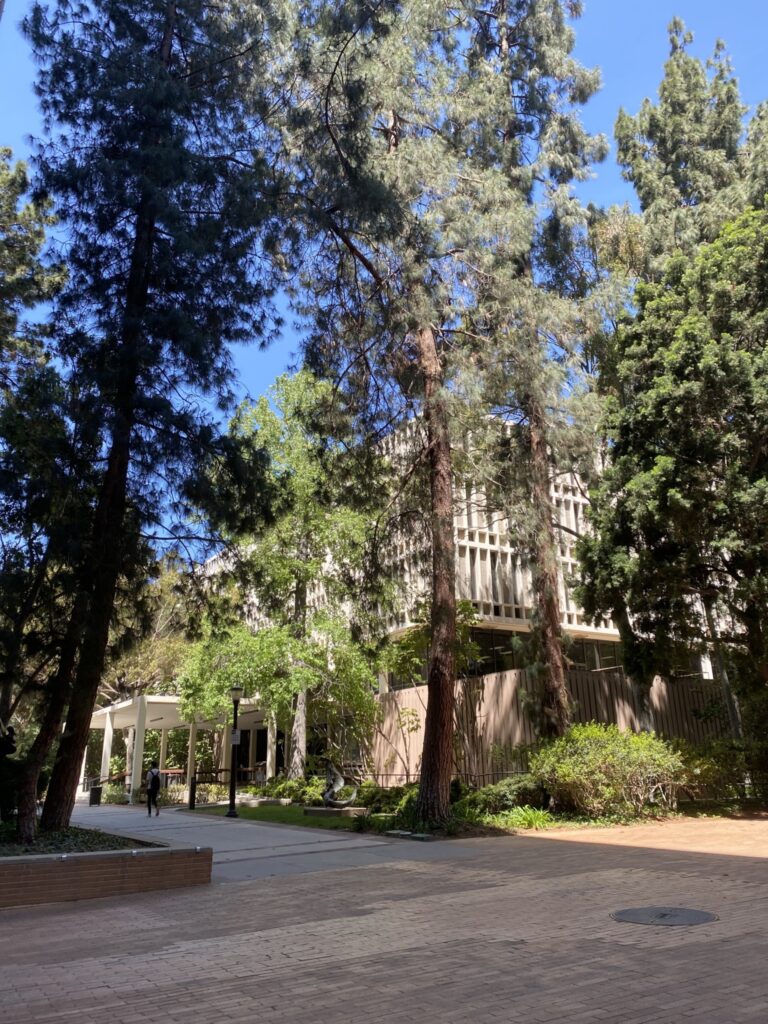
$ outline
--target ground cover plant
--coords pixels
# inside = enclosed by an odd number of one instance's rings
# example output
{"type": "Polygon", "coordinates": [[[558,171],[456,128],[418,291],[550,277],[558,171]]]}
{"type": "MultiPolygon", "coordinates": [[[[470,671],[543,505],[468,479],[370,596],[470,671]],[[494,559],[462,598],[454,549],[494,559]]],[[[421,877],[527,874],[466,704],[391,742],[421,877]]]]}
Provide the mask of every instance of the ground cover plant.
{"type": "MultiPolygon", "coordinates": [[[[361,819],[346,817],[319,817],[305,816],[303,807],[298,805],[278,806],[273,805],[269,806],[250,807],[242,806],[238,807],[238,814],[241,819],[258,822],[335,830],[359,831],[360,827],[355,823],[361,819]]],[[[199,813],[223,816],[226,812],[226,807],[208,807],[197,810],[199,813]]]]}
{"type": "Polygon", "coordinates": [[[111,851],[151,847],[156,848],[159,844],[113,835],[96,830],[71,827],[42,835],[32,844],[18,842],[15,821],[0,823],[0,857],[7,857],[31,854],[61,854],[111,851]]]}

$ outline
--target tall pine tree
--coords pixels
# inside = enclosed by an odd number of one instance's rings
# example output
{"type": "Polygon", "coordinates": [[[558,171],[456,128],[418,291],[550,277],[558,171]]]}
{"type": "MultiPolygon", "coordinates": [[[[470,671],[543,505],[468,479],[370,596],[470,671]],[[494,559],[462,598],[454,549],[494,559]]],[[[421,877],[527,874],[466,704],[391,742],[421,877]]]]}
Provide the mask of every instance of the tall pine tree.
{"type": "Polygon", "coordinates": [[[201,392],[225,401],[230,369],[227,343],[264,336],[263,304],[267,290],[259,241],[273,215],[263,129],[245,130],[241,93],[260,67],[263,21],[222,17],[203,3],[102,0],[79,4],[58,0],[54,5],[36,4],[23,25],[40,68],[37,88],[50,141],[38,148],[38,187],[53,198],[66,235],[64,250],[70,277],[55,310],[57,358],[88,393],[92,417],[101,425],[100,469],[76,595],[59,666],[61,693],[69,693],[69,707],[42,818],[43,828],[58,828],[68,823],[105,654],[120,574],[141,571],[139,532],[165,515],[167,488],[211,438],[212,430],[194,396],[201,392]]]}
{"type": "MultiPolygon", "coordinates": [[[[297,83],[286,133],[307,233],[306,286],[310,293],[313,334],[307,355],[312,365],[333,376],[359,415],[361,429],[382,431],[416,413],[419,417],[409,434],[422,442],[413,458],[427,470],[429,548],[431,556],[431,645],[428,670],[428,704],[418,812],[424,822],[443,823],[449,814],[455,672],[456,605],[451,414],[456,373],[468,338],[468,316],[487,317],[488,280],[509,266],[522,294],[527,286],[535,218],[530,198],[540,185],[536,171],[548,167],[555,203],[567,206],[566,183],[584,163],[584,138],[563,109],[589,95],[597,81],[568,57],[573,38],[565,23],[567,13],[578,14],[578,4],[527,1],[495,4],[492,10],[432,1],[369,6],[351,2],[333,9],[309,3],[297,6],[298,68],[287,69],[286,81],[297,83]],[[530,164],[541,120],[546,121],[546,161],[530,164]]],[[[547,443],[539,430],[539,397],[530,390],[523,395],[528,401],[539,492],[549,477],[547,443]]],[[[547,354],[536,334],[534,366],[547,354]]]]}

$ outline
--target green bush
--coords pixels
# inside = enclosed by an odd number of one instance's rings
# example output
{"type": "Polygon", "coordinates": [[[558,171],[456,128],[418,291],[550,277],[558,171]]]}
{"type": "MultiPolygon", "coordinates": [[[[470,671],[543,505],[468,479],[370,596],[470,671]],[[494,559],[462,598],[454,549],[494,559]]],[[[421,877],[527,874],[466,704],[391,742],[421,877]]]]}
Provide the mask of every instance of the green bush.
{"type": "Polygon", "coordinates": [[[304,780],[282,778],[272,781],[266,788],[272,797],[283,799],[289,799],[294,802],[301,803],[305,789],[305,784],[304,780]]]}
{"type": "Polygon", "coordinates": [[[196,804],[200,804],[217,803],[228,799],[229,791],[228,786],[221,784],[199,784],[196,789],[196,804]]]}
{"type": "Polygon", "coordinates": [[[356,803],[360,806],[368,807],[372,813],[394,814],[406,794],[412,791],[416,791],[419,787],[416,783],[388,788],[382,787],[371,781],[364,781],[359,788],[356,803]]]}
{"type": "Polygon", "coordinates": [[[496,816],[493,822],[503,827],[530,830],[541,830],[552,826],[555,820],[549,811],[526,805],[514,807],[496,816]]]}
{"type": "Polygon", "coordinates": [[[326,783],[324,778],[319,776],[312,776],[306,780],[302,802],[307,806],[323,806],[323,794],[326,789],[326,783]]]}
{"type": "Polygon", "coordinates": [[[731,740],[718,740],[696,745],[677,739],[675,745],[681,755],[684,766],[684,777],[681,788],[693,799],[728,800],[742,798],[745,794],[745,780],[749,772],[747,752],[743,743],[731,740]]]}
{"type": "Polygon", "coordinates": [[[527,805],[536,808],[543,808],[546,803],[546,792],[528,773],[504,778],[498,782],[469,793],[455,804],[454,812],[457,817],[470,820],[483,815],[495,815],[514,808],[527,805]]]}
{"type": "Polygon", "coordinates": [[[671,807],[675,806],[677,791],[686,778],[682,757],[667,743],[650,733],[621,732],[616,726],[593,723],[572,726],[565,735],[551,742],[532,757],[530,766],[531,776],[550,793],[557,807],[594,817],[610,814],[637,814],[650,803],[671,807]]]}
{"type": "MultiPolygon", "coordinates": [[[[188,798],[188,790],[186,786],[179,783],[172,783],[160,790],[158,797],[158,803],[162,806],[169,806],[185,804],[188,798]]],[[[200,785],[200,790],[204,787],[200,785]]]]}
{"type": "Polygon", "coordinates": [[[103,787],[101,801],[105,804],[127,804],[129,801],[129,795],[122,784],[108,784],[103,787]]]}
{"type": "Polygon", "coordinates": [[[404,791],[396,808],[394,818],[394,827],[399,829],[410,830],[419,829],[420,823],[417,817],[416,809],[418,798],[418,785],[413,786],[403,787],[404,791]]]}

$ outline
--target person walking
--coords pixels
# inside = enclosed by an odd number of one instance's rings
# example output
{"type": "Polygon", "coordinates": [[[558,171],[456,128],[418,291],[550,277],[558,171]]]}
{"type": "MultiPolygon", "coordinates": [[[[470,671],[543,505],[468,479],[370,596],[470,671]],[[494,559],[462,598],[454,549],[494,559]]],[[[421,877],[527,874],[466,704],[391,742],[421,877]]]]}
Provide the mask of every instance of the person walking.
{"type": "Polygon", "coordinates": [[[153,805],[155,809],[155,816],[159,815],[158,798],[161,782],[161,777],[157,762],[153,762],[146,778],[147,799],[148,815],[151,816],[153,805]]]}

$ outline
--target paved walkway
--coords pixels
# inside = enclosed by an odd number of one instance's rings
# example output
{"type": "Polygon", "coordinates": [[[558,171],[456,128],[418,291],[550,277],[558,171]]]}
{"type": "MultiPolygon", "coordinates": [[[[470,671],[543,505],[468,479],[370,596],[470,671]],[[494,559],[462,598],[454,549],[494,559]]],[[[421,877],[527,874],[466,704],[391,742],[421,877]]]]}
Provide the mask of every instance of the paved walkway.
{"type": "Polygon", "coordinates": [[[454,844],[442,842],[418,843],[340,831],[272,824],[173,810],[149,817],[143,807],[106,806],[94,808],[76,808],[72,824],[99,828],[104,831],[177,844],[212,847],[214,852],[212,877],[214,882],[253,880],[276,875],[290,875],[349,867],[366,867],[394,861],[414,859],[432,861],[467,857],[468,853],[454,844]]]}
{"type": "MultiPolygon", "coordinates": [[[[767,1024],[768,1001],[768,823],[704,821],[609,831],[602,841],[597,832],[559,838],[533,836],[453,841],[424,845],[377,841],[379,864],[329,868],[324,855],[314,855],[318,870],[133,897],[0,913],[0,1016],[11,1024],[227,1024],[232,1021],[265,1024],[493,1024],[686,1024],[767,1024]],[[608,916],[617,908],[672,904],[713,911],[721,919],[692,929],[619,925],[608,916]]],[[[371,857],[360,836],[329,837],[328,857],[371,857]]],[[[230,828],[263,830],[265,826],[234,822],[230,828]]],[[[256,851],[260,839],[244,837],[245,849],[256,851]]],[[[324,842],[313,833],[307,842],[324,842]]]]}

